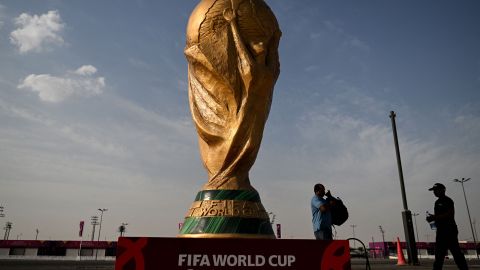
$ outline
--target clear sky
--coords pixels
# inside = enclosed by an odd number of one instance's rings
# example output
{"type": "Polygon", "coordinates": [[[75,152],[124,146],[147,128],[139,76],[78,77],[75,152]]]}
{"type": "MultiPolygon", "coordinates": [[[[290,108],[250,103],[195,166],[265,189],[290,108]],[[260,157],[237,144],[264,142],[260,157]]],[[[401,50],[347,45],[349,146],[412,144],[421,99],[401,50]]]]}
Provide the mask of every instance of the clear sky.
{"type": "MultiPolygon", "coordinates": [[[[354,224],[356,236],[364,241],[381,240],[380,225],[385,229],[385,240],[404,239],[401,214],[403,209],[389,113],[393,109],[397,114],[397,124],[409,209],[420,214],[417,219],[420,241],[433,240],[434,234],[424,220],[426,210],[433,211],[434,195],[426,189],[436,182],[443,182],[456,207],[461,240],[472,239],[461,186],[451,181],[455,178],[472,178],[465,185],[472,218],[480,222],[480,45],[480,1],[406,0],[378,1],[269,0],[283,33],[280,45],[281,74],[275,88],[273,103],[259,154],[250,176],[267,210],[274,212],[286,238],[313,238],[309,205],[315,183],[320,182],[346,202],[351,218],[336,230],[338,238],[351,237],[354,224]]],[[[0,0],[0,202],[6,209],[0,223],[13,222],[11,238],[34,239],[37,227],[40,239],[78,239],[78,222],[99,214],[98,208],[106,208],[101,239],[113,240],[118,236],[117,229],[122,222],[128,223],[127,236],[174,236],[197,192],[208,179],[199,155],[196,132],[188,108],[187,64],[183,54],[186,22],[197,1],[116,1],[110,0],[52,1],[0,0]]],[[[85,234],[87,239],[92,229],[88,224],[85,234]]]]}

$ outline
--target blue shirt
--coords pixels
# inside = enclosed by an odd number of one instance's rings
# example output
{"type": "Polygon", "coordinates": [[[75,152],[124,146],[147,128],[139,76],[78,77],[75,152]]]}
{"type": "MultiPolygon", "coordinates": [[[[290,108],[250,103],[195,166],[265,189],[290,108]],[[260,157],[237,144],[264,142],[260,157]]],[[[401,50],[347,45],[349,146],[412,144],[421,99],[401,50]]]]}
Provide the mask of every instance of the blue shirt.
{"type": "Polygon", "coordinates": [[[312,218],[313,228],[314,231],[323,230],[327,230],[331,231],[332,222],[331,219],[331,211],[321,212],[319,208],[323,205],[328,203],[327,202],[326,200],[315,195],[314,195],[311,201],[312,218]]]}

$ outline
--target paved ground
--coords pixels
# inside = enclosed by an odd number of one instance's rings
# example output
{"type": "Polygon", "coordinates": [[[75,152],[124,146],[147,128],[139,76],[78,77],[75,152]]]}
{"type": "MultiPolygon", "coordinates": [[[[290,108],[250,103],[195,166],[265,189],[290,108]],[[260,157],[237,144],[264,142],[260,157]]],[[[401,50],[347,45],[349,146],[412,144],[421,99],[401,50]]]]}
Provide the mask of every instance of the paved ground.
{"type": "MultiPolygon", "coordinates": [[[[397,266],[395,260],[388,260],[370,259],[370,269],[377,270],[399,269],[404,270],[415,270],[432,269],[433,260],[420,260],[420,266],[412,266],[408,265],[402,266],[397,266]]],[[[352,259],[352,270],[368,269],[365,263],[367,261],[364,259],[358,259],[354,258],[356,259],[352,259]]],[[[446,260],[443,269],[447,270],[454,269],[458,269],[455,264],[453,260],[446,260]]],[[[468,261],[469,269],[480,269],[480,261],[476,260],[472,260],[468,261]]]]}
{"type": "MultiPolygon", "coordinates": [[[[48,261],[34,260],[0,260],[0,269],[3,270],[114,270],[114,261],[48,261]]],[[[433,260],[421,260],[421,266],[397,266],[396,261],[388,260],[370,260],[370,269],[377,270],[399,269],[404,270],[415,270],[432,269],[433,260]]],[[[368,269],[364,259],[352,259],[352,270],[368,269]]],[[[457,269],[452,260],[448,260],[443,269],[448,270],[453,269],[457,269]]],[[[480,261],[469,261],[469,265],[470,269],[480,269],[480,261]]]]}

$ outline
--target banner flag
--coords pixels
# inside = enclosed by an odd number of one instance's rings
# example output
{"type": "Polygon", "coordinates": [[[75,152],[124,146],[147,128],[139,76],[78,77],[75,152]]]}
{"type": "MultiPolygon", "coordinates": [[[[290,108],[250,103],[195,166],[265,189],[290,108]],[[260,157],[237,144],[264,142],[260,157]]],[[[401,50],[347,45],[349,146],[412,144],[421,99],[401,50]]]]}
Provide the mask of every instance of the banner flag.
{"type": "Polygon", "coordinates": [[[83,236],[84,222],[85,221],[80,221],[79,227],[80,227],[79,233],[79,237],[82,237],[83,236]]]}

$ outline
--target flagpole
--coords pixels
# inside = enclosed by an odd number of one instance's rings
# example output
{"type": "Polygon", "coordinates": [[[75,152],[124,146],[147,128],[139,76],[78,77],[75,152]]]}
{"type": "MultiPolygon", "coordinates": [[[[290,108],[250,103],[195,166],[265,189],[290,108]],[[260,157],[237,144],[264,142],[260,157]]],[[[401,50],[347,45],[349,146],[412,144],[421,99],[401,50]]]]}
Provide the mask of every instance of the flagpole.
{"type": "Polygon", "coordinates": [[[82,246],[83,236],[82,234],[80,241],[79,256],[79,261],[81,261],[81,252],[82,246]]]}

